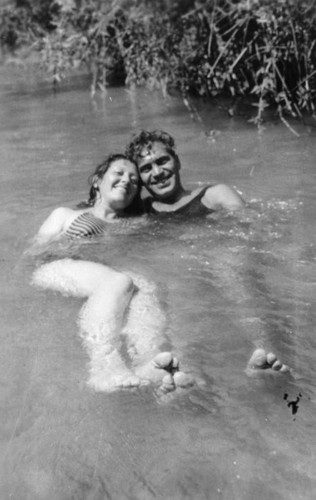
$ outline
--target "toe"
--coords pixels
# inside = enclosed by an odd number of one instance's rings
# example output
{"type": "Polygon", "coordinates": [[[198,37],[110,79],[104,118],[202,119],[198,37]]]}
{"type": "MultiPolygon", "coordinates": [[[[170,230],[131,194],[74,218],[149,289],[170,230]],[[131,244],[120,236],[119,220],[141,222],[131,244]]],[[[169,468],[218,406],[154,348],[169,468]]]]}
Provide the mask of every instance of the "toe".
{"type": "Polygon", "coordinates": [[[281,368],[280,367],[280,372],[285,373],[289,372],[290,370],[289,366],[284,364],[283,364],[281,368]]]}
{"type": "Polygon", "coordinates": [[[165,392],[170,392],[174,390],[175,389],[175,385],[174,380],[171,374],[166,374],[163,378],[162,383],[161,390],[165,392]]]}
{"type": "Polygon", "coordinates": [[[277,360],[277,356],[273,353],[271,352],[267,354],[267,361],[269,365],[271,365],[277,360]]]}
{"type": "Polygon", "coordinates": [[[173,370],[178,371],[179,369],[179,362],[177,358],[175,357],[173,357],[172,364],[172,366],[173,370]]]}
{"type": "Polygon", "coordinates": [[[153,362],[155,366],[155,367],[163,369],[167,367],[172,364],[173,358],[172,354],[169,352],[162,352],[155,356],[153,362]]]}
{"type": "Polygon", "coordinates": [[[267,361],[267,356],[265,350],[260,348],[261,349],[256,349],[253,353],[249,361],[249,366],[256,368],[262,368],[266,365],[267,361]]]}
{"type": "Polygon", "coordinates": [[[194,378],[190,375],[180,371],[179,371],[174,374],[174,381],[177,386],[182,387],[188,387],[194,385],[194,378]]]}
{"type": "Polygon", "coordinates": [[[272,368],[272,369],[276,371],[280,371],[280,370],[282,366],[282,364],[278,359],[273,363],[272,368]]]}

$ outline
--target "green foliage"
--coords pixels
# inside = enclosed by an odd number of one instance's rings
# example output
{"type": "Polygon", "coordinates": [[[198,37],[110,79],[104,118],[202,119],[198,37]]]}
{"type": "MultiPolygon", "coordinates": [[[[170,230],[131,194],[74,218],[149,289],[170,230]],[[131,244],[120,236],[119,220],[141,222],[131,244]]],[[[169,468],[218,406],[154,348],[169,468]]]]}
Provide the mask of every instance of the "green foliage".
{"type": "Polygon", "coordinates": [[[0,33],[1,44],[14,47],[37,40],[37,47],[41,54],[43,65],[57,84],[73,68],[86,67],[92,75],[92,91],[103,90],[112,78],[131,86],[143,85],[153,88],[159,88],[166,94],[174,89],[180,91],[185,98],[191,93],[208,98],[225,94],[233,97],[250,96],[257,110],[254,122],[258,124],[262,121],[263,112],[266,107],[275,105],[282,120],[288,114],[299,117],[306,112],[315,115],[316,89],[316,3],[312,0],[191,0],[110,0],[105,2],[94,0],[78,0],[76,7],[63,10],[57,1],[22,0],[28,5],[14,9],[4,9],[1,16],[0,33]]]}

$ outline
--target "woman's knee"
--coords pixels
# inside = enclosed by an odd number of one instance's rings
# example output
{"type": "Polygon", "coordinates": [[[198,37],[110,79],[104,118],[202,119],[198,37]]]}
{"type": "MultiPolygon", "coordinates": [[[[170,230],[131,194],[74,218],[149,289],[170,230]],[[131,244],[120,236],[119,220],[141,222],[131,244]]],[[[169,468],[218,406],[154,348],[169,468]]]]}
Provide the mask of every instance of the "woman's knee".
{"type": "Polygon", "coordinates": [[[115,283],[122,291],[123,292],[128,293],[128,294],[133,292],[134,290],[134,283],[131,277],[123,273],[117,272],[115,278],[115,283]]]}

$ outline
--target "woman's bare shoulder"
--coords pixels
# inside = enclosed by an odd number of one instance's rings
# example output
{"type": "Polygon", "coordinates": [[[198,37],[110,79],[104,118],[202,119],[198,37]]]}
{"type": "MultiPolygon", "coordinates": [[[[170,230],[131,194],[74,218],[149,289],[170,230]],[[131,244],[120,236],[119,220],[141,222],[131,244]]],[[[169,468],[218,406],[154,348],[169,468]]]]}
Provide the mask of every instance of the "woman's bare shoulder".
{"type": "Polygon", "coordinates": [[[78,210],[67,207],[58,207],[52,211],[40,227],[36,236],[32,239],[30,247],[24,252],[25,254],[36,255],[44,252],[46,248],[48,248],[53,241],[57,241],[67,230],[71,224],[79,215],[85,211],[81,209],[78,210]]]}
{"type": "Polygon", "coordinates": [[[67,207],[61,206],[63,207],[58,207],[54,209],[51,213],[49,217],[64,218],[66,218],[72,215],[75,215],[81,212],[83,210],[77,210],[67,207]]]}
{"type": "Polygon", "coordinates": [[[57,238],[63,234],[67,230],[69,226],[76,217],[81,214],[85,210],[75,210],[71,208],[67,207],[59,207],[54,209],[44,222],[40,228],[38,232],[37,237],[41,239],[43,238],[46,239],[57,238]]]}

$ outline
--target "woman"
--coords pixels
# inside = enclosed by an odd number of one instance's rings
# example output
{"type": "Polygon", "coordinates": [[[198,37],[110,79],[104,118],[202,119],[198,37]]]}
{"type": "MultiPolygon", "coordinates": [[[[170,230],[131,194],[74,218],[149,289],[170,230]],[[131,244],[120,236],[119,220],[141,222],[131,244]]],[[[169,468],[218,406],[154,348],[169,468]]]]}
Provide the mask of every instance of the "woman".
{"type": "MultiPolygon", "coordinates": [[[[192,378],[179,371],[178,362],[169,352],[159,352],[159,347],[164,340],[162,333],[164,322],[164,317],[161,311],[152,286],[141,277],[124,274],[98,263],[69,259],[62,259],[42,265],[34,274],[33,283],[38,286],[55,290],[65,294],[87,299],[80,312],[79,319],[80,330],[90,357],[90,375],[89,384],[96,390],[111,392],[121,387],[134,387],[152,382],[160,384],[163,391],[173,390],[176,385],[183,386],[191,385],[192,378]],[[121,355],[121,333],[127,337],[127,351],[130,357],[132,369],[128,368],[121,355]],[[139,308],[142,308],[142,329],[139,328],[139,308]]],[[[104,233],[108,223],[113,223],[116,219],[141,213],[140,182],[136,166],[125,155],[117,154],[108,157],[96,170],[90,180],[91,184],[89,202],[78,210],[61,207],[54,210],[41,227],[35,239],[35,245],[39,247],[61,238],[76,238],[89,237],[104,233]]]]}
{"type": "Polygon", "coordinates": [[[69,238],[75,238],[86,237],[104,233],[107,223],[113,221],[115,218],[141,214],[143,210],[140,195],[140,181],[136,166],[124,154],[112,154],[107,157],[104,162],[99,165],[89,180],[91,185],[88,202],[80,205],[82,208],[78,210],[62,207],[55,209],[41,227],[35,239],[35,244],[43,245],[64,235],[69,238]]]}

